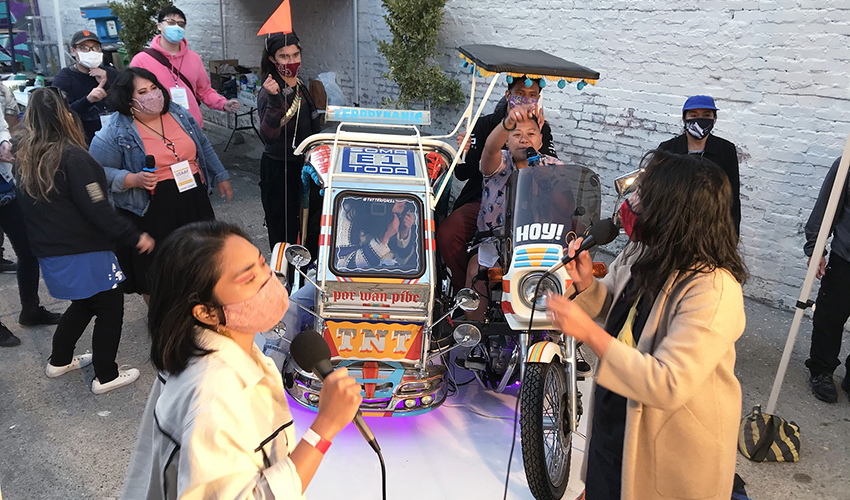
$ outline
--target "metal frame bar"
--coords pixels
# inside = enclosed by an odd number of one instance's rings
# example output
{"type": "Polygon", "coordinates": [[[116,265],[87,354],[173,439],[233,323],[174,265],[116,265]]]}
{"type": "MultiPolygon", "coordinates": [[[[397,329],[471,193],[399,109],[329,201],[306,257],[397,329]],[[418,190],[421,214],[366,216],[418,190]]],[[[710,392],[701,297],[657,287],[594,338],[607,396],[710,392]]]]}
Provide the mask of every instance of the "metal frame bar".
{"type": "Polygon", "coordinates": [[[772,414],[775,410],[781,388],[787,369],[805,309],[809,306],[808,302],[813,286],[820,260],[825,248],[837,210],[840,197],[846,185],[846,181],[850,164],[850,135],[847,136],[843,152],[823,218],[804,282],[797,302],[795,314],[772,387],[766,412],[772,414]]]}

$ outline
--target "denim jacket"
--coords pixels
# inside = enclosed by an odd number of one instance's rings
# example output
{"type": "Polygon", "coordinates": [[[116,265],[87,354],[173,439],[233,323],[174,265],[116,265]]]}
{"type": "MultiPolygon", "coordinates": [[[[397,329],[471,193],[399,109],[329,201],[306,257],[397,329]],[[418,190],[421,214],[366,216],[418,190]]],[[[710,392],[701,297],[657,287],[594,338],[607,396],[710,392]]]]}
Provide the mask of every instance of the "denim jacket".
{"type": "MultiPolygon", "coordinates": [[[[98,131],[91,143],[89,152],[94,159],[104,168],[109,189],[116,207],[127,210],[140,216],[144,216],[150,203],[150,192],[142,188],[123,188],[126,174],[140,172],[145,165],[145,152],[143,143],[132,117],[114,111],[107,126],[98,131]]],[[[182,107],[172,102],[169,111],[174,118],[193,139],[196,145],[198,165],[210,194],[212,188],[222,181],[228,180],[230,176],[220,161],[207,138],[191,115],[182,107]]]]}

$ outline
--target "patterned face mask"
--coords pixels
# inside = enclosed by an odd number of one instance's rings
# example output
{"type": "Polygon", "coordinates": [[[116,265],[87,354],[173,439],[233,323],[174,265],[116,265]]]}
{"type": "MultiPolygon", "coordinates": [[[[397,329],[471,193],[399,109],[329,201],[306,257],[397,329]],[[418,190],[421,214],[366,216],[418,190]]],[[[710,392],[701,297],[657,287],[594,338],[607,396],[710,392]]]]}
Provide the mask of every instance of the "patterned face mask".
{"type": "Polygon", "coordinates": [[[697,140],[701,140],[707,136],[713,128],[714,124],[714,119],[708,118],[685,119],[685,129],[687,133],[697,140]]]}
{"type": "Polygon", "coordinates": [[[539,98],[535,98],[523,96],[518,96],[513,94],[509,94],[508,99],[508,104],[511,109],[521,105],[537,105],[539,98]]]}
{"type": "Polygon", "coordinates": [[[301,62],[295,62],[293,63],[287,63],[285,64],[275,63],[276,68],[280,74],[285,77],[295,77],[297,74],[300,67],[301,62]]]}
{"type": "Polygon", "coordinates": [[[243,333],[262,333],[270,330],[281,321],[287,311],[289,303],[288,295],[285,288],[278,278],[272,274],[266,282],[254,296],[242,302],[223,306],[226,328],[243,333]]]}
{"type": "Polygon", "coordinates": [[[141,95],[139,98],[134,98],[135,104],[133,107],[142,113],[148,115],[158,115],[162,113],[164,106],[164,97],[160,88],[141,95]]]}

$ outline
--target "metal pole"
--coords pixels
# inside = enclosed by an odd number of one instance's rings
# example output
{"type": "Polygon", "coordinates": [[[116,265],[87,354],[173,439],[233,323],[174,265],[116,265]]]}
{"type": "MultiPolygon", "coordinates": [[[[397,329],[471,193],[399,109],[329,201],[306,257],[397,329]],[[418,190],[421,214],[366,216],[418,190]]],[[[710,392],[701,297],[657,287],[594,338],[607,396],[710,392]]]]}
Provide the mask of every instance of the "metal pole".
{"type": "Polygon", "coordinates": [[[799,329],[804,310],[809,306],[808,302],[822,255],[826,245],[826,241],[830,233],[840,197],[845,187],[848,170],[850,166],[850,135],[848,135],[840,162],[824,214],[814,249],[809,264],[806,277],[796,306],[795,314],[771,392],[766,410],[767,413],[773,413],[777,403],[779,395],[799,329]]]}
{"type": "Polygon", "coordinates": [[[355,107],[359,107],[360,103],[360,71],[359,48],[359,35],[358,12],[358,0],[352,0],[353,6],[353,37],[354,75],[354,80],[355,94],[353,104],[355,107]]]}
{"type": "Polygon", "coordinates": [[[5,0],[6,10],[6,16],[8,24],[8,31],[10,50],[10,58],[11,68],[13,73],[17,73],[17,65],[15,57],[15,45],[14,34],[13,29],[14,25],[12,21],[10,6],[10,0],[5,0]]]}
{"type": "Polygon", "coordinates": [[[227,59],[226,55],[225,22],[224,11],[223,6],[224,0],[219,0],[220,20],[221,42],[222,48],[221,59],[227,59]]]}
{"type": "Polygon", "coordinates": [[[53,0],[54,8],[54,16],[56,28],[56,34],[60,63],[60,67],[66,67],[65,50],[63,40],[63,35],[59,0],[53,0]]]}

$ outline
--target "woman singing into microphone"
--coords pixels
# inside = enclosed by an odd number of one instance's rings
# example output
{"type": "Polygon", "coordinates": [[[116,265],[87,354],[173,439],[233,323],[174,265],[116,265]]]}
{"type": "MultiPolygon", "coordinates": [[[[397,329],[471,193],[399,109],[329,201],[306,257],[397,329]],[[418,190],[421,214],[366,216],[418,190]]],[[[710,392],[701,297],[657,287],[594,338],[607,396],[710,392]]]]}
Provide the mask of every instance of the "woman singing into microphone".
{"type": "Polygon", "coordinates": [[[159,372],[144,412],[121,499],[301,499],[332,439],[354,416],[361,401],[359,386],[343,367],[324,379],[317,416],[300,441],[296,440],[280,374],[271,359],[263,355],[253,342],[254,336],[275,326],[285,314],[289,303],[287,292],[255,246],[238,227],[222,222],[195,222],[179,229],[166,239],[154,264],[148,324],[152,339],[151,358],[159,372]]]}
{"type": "MultiPolygon", "coordinates": [[[[598,282],[592,275],[590,255],[582,253],[567,268],[578,294],[573,301],[563,297],[550,297],[549,315],[560,330],[589,346],[598,357],[586,460],[586,500],[641,499],[705,499],[728,500],[731,495],[736,459],[737,430],[741,414],[741,389],[734,372],[736,341],[744,331],[745,317],[741,284],[748,274],[737,250],[737,233],[729,210],[732,192],[727,175],[710,160],[658,151],[649,159],[636,194],[621,209],[622,225],[632,241],[612,263],[608,275],[598,282]]],[[[582,244],[580,239],[571,246],[570,255],[582,244]]]]}

